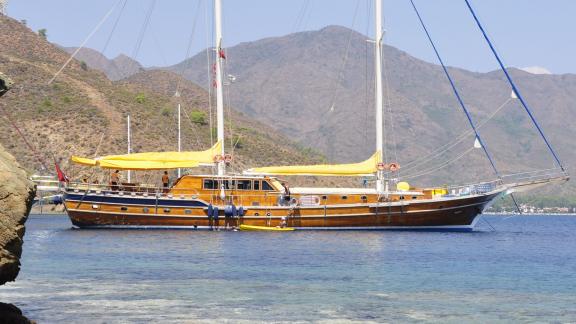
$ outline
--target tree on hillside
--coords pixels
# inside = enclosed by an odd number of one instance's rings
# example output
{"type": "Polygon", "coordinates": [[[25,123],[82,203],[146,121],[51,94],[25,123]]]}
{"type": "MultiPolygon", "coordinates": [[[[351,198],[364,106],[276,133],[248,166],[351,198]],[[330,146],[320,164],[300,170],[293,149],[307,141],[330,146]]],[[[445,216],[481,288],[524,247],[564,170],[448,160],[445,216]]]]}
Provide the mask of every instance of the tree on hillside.
{"type": "Polygon", "coordinates": [[[38,29],[38,33],[42,38],[47,39],[47,29],[43,28],[39,30],[38,29]]]}

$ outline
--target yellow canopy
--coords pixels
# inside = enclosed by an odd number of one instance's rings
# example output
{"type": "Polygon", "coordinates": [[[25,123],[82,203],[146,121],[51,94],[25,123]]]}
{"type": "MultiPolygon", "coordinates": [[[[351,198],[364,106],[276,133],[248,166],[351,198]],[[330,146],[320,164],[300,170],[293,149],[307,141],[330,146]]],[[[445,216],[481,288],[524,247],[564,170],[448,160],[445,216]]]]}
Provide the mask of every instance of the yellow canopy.
{"type": "Polygon", "coordinates": [[[373,156],[363,162],[348,164],[326,165],[328,164],[318,165],[288,166],[278,166],[255,168],[250,169],[243,172],[246,174],[271,175],[299,175],[322,176],[362,176],[371,175],[377,172],[377,165],[381,160],[381,156],[380,152],[376,152],[373,156]]]}
{"type": "Polygon", "coordinates": [[[196,167],[202,164],[212,164],[215,156],[220,154],[221,150],[221,142],[218,142],[210,149],[203,151],[179,152],[155,152],[137,153],[121,155],[113,155],[101,157],[95,159],[91,159],[73,156],[71,160],[76,163],[89,166],[99,166],[103,168],[129,170],[155,170],[164,169],[187,168],[196,167]]]}

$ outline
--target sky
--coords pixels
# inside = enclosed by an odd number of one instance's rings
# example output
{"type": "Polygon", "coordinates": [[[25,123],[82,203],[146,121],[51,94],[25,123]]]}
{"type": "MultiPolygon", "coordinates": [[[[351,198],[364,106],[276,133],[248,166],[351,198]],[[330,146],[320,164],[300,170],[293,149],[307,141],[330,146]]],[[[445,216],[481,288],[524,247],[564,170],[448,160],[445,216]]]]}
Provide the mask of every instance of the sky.
{"type": "MultiPolygon", "coordinates": [[[[108,18],[85,45],[102,52],[108,57],[114,57],[121,53],[134,57],[145,66],[163,66],[175,64],[213,44],[212,39],[212,0],[129,0],[122,11],[123,0],[80,1],[76,0],[8,0],[7,15],[19,20],[26,20],[29,27],[34,30],[46,28],[49,41],[65,46],[79,46],[109,11],[108,18]],[[152,7],[149,24],[143,33],[144,20],[152,7]]],[[[470,0],[507,66],[523,67],[540,66],[556,74],[576,73],[576,20],[572,16],[576,11],[576,0],[470,0]]],[[[371,0],[223,0],[224,47],[268,37],[282,36],[294,32],[319,29],[328,25],[339,25],[352,28],[366,35],[373,35],[373,9],[371,0]]],[[[497,65],[465,5],[464,0],[414,0],[447,65],[483,72],[498,69],[497,65]]],[[[386,33],[385,42],[423,60],[436,63],[434,54],[417,20],[409,0],[383,0],[386,33]]]]}

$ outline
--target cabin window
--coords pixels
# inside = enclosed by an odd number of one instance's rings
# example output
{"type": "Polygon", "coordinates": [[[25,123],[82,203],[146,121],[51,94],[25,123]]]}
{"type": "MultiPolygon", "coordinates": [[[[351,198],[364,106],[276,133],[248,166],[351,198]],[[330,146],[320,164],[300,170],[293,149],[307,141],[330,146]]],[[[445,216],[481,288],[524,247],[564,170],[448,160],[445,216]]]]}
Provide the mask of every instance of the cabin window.
{"type": "Polygon", "coordinates": [[[404,200],[406,198],[403,196],[399,196],[400,201],[401,200],[404,200]]]}
{"type": "Polygon", "coordinates": [[[260,190],[260,181],[256,180],[255,180],[253,184],[254,190],[260,190]]]}
{"type": "Polygon", "coordinates": [[[252,202],[252,206],[260,206],[260,202],[252,202]]]}
{"type": "Polygon", "coordinates": [[[122,211],[126,211],[129,209],[125,206],[122,206],[121,209],[122,211]]]}
{"type": "Polygon", "coordinates": [[[144,213],[148,213],[149,212],[149,208],[145,207],[144,206],[143,211],[144,213]]]}
{"type": "Polygon", "coordinates": [[[361,196],[361,200],[365,200],[363,201],[367,200],[367,196],[361,196]]]}
{"type": "Polygon", "coordinates": [[[237,189],[240,190],[251,190],[252,185],[252,181],[250,180],[238,180],[237,183],[237,189]]]}
{"type": "Polygon", "coordinates": [[[171,209],[170,211],[170,208],[164,208],[163,212],[164,211],[166,213],[170,213],[171,209]]]}
{"type": "Polygon", "coordinates": [[[266,181],[262,181],[262,190],[267,191],[272,191],[275,189],[266,181]]]}
{"type": "Polygon", "coordinates": [[[255,215],[253,216],[259,216],[259,213],[257,212],[253,214],[255,215]]]}
{"type": "Polygon", "coordinates": [[[327,196],[325,195],[323,195],[322,198],[322,200],[327,200],[327,196]]]}
{"type": "Polygon", "coordinates": [[[92,209],[99,209],[99,205],[93,204],[92,207],[92,209]]]}
{"type": "Polygon", "coordinates": [[[226,180],[225,179],[224,184],[225,189],[230,190],[236,189],[235,188],[236,180],[226,180]]]}
{"type": "Polygon", "coordinates": [[[412,196],[413,201],[414,200],[417,199],[417,196],[412,196]]]}
{"type": "Polygon", "coordinates": [[[341,199],[344,200],[348,199],[348,196],[341,196],[341,199]]]}
{"type": "Polygon", "coordinates": [[[190,209],[186,209],[184,210],[185,214],[189,214],[188,215],[192,213],[192,210],[190,209]]]}
{"type": "Polygon", "coordinates": [[[218,180],[206,179],[204,179],[204,189],[212,190],[219,189],[218,180]]]}

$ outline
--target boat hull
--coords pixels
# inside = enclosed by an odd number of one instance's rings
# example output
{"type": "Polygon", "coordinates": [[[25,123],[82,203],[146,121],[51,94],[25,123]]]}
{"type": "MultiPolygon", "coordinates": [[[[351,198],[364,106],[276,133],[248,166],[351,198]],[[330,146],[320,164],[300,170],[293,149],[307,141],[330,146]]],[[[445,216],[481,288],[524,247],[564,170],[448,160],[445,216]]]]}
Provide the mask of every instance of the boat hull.
{"type": "Polygon", "coordinates": [[[220,215],[212,217],[208,216],[208,206],[207,202],[172,200],[158,201],[153,205],[149,202],[123,197],[98,197],[84,196],[80,199],[72,195],[67,197],[66,202],[67,211],[73,225],[80,228],[185,228],[195,229],[210,228],[235,228],[242,224],[252,226],[278,226],[284,217],[289,228],[323,230],[327,229],[344,230],[357,230],[361,229],[376,230],[448,230],[469,231],[473,230],[479,216],[486,207],[500,192],[493,192],[488,194],[437,200],[387,203],[314,206],[303,207],[299,206],[256,206],[248,207],[244,215],[233,217],[224,215],[224,206],[219,207],[220,215]]]}

